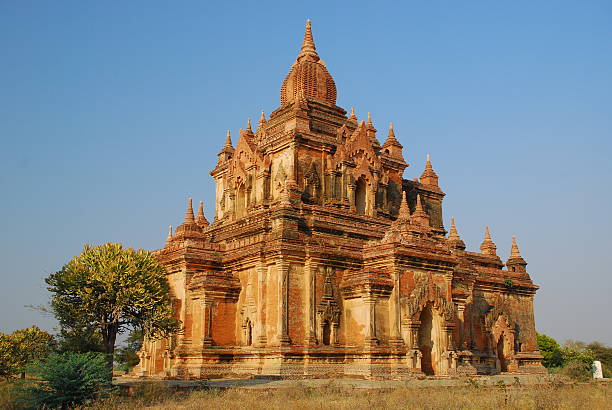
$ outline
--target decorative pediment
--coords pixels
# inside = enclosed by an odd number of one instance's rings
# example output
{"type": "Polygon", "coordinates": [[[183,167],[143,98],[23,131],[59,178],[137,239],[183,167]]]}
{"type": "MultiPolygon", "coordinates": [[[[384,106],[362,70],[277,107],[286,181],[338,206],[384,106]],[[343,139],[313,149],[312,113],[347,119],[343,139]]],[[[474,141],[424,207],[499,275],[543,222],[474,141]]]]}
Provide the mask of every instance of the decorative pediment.
{"type": "Polygon", "coordinates": [[[416,317],[423,309],[427,303],[433,303],[433,308],[437,310],[445,320],[449,321],[453,320],[455,308],[453,302],[445,297],[443,290],[438,284],[434,283],[432,275],[421,274],[416,281],[416,284],[407,301],[406,306],[406,314],[409,319],[416,319],[416,317]]]}
{"type": "Polygon", "coordinates": [[[508,300],[504,296],[499,295],[495,300],[491,309],[487,313],[485,317],[485,326],[487,330],[491,330],[494,326],[500,316],[503,316],[509,328],[514,328],[516,322],[513,314],[513,310],[508,300]]]}

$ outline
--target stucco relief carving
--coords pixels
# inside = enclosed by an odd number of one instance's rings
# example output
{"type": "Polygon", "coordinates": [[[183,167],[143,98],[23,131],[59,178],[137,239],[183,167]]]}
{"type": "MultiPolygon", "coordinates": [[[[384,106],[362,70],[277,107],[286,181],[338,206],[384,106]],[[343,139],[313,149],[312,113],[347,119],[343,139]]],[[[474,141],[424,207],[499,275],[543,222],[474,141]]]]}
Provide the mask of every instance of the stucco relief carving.
{"type": "Polygon", "coordinates": [[[431,275],[421,274],[415,274],[415,286],[408,299],[404,298],[405,306],[405,312],[408,319],[414,319],[417,314],[423,309],[428,302],[432,302],[434,307],[442,316],[447,321],[453,320],[455,308],[453,302],[448,300],[445,296],[441,287],[432,280],[431,275]]]}

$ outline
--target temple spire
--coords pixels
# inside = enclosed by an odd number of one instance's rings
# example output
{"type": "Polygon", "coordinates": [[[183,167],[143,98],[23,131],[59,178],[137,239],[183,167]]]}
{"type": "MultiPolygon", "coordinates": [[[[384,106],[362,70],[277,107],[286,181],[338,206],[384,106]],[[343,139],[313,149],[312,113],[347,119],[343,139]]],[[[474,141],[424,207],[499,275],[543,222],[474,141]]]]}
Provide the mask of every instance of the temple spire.
{"type": "Polygon", "coordinates": [[[438,186],[438,176],[433,169],[431,162],[430,155],[427,153],[425,170],[423,172],[420,179],[421,183],[427,185],[438,186]]]}
{"type": "Polygon", "coordinates": [[[417,224],[425,226],[429,226],[429,216],[425,211],[422,202],[421,194],[417,194],[416,204],[414,213],[412,215],[412,220],[416,222],[417,224]]]}
{"type": "Polygon", "coordinates": [[[451,217],[451,227],[450,227],[448,239],[453,240],[460,240],[460,237],[458,233],[456,228],[455,223],[454,217],[451,217]]]}
{"type": "Polygon", "coordinates": [[[224,145],[218,154],[219,162],[220,163],[224,162],[230,159],[234,152],[234,148],[233,148],[230,134],[230,130],[228,129],[227,131],[225,143],[224,145]]]}
{"type": "Polygon", "coordinates": [[[193,224],[195,223],[195,219],[194,214],[192,203],[192,198],[188,198],[188,202],[187,211],[186,209],[184,224],[193,224]]]}
{"type": "Polygon", "coordinates": [[[247,121],[246,131],[249,133],[252,133],[251,122],[250,118],[248,118],[247,121]]]}
{"type": "Polygon", "coordinates": [[[410,219],[410,211],[407,203],[407,199],[406,198],[407,194],[406,192],[402,192],[402,197],[400,206],[399,211],[398,219],[406,220],[410,219]]]}
{"type": "Polygon", "coordinates": [[[348,119],[356,123],[357,123],[358,120],[354,110],[354,107],[351,107],[351,110],[350,115],[348,119]]]}
{"type": "Polygon", "coordinates": [[[484,241],[482,243],[480,247],[480,249],[482,253],[492,255],[496,255],[496,246],[492,240],[488,226],[486,226],[485,229],[484,241]]]}
{"type": "Polygon", "coordinates": [[[258,124],[258,129],[262,129],[266,122],[265,114],[263,110],[262,109],[261,114],[258,124]]]}
{"type": "Polygon", "coordinates": [[[173,237],[173,228],[170,224],[168,234],[166,242],[166,244],[169,244],[171,241],[173,237]]]}
{"type": "Polygon", "coordinates": [[[527,262],[523,259],[521,255],[516,241],[516,237],[512,236],[512,243],[510,256],[507,261],[506,265],[509,271],[515,272],[526,273],[527,262]]]}
{"type": "Polygon", "coordinates": [[[516,240],[516,238],[514,235],[512,238],[512,242],[510,258],[520,258],[522,257],[519,250],[516,240]]]}
{"type": "Polygon", "coordinates": [[[199,208],[197,217],[196,222],[200,227],[208,226],[210,224],[209,223],[204,214],[203,207],[203,201],[199,201],[199,208]]]}
{"type": "Polygon", "coordinates": [[[308,57],[316,61],[320,59],[316,51],[316,47],[314,41],[311,29],[311,21],[308,19],[306,22],[306,27],[302,47],[297,59],[299,60],[303,58],[308,57]]]}
{"type": "Polygon", "coordinates": [[[456,229],[454,217],[451,217],[451,226],[449,231],[448,240],[449,246],[450,244],[451,251],[460,253],[465,250],[465,243],[461,239],[456,229]]]}
{"type": "Polygon", "coordinates": [[[369,112],[368,111],[367,120],[367,126],[369,127],[373,127],[373,125],[371,117],[371,113],[369,112]]]}

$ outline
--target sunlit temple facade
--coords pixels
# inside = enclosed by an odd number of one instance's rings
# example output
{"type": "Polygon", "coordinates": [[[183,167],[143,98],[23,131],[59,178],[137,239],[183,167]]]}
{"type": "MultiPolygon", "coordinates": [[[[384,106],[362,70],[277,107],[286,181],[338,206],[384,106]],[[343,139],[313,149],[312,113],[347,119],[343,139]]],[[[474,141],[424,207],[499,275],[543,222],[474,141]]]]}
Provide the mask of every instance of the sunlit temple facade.
{"type": "Polygon", "coordinates": [[[403,148],[390,125],[382,145],[369,114],[365,122],[336,105],[336,84],[317,53],[308,21],[302,47],[280,90],[280,106],[267,117],[262,113],[254,132],[249,121],[233,145],[229,131],[211,175],[217,185],[214,222],[205,219],[201,202],[196,216],[190,199],[183,223],[173,232],[171,228],[164,248],[154,252],[166,269],[176,316],[183,322],[184,330],[173,338],[144,342],[136,375],[184,378],[215,377],[234,374],[297,377],[326,377],[407,378],[423,375],[538,373],[544,372],[536,341],[533,302],[537,288],[531,280],[514,238],[509,260],[502,262],[487,228],[479,252],[467,252],[453,221],[447,233],[442,220],[444,193],[428,156],[423,172],[413,180],[402,178],[408,165],[403,148]]]}

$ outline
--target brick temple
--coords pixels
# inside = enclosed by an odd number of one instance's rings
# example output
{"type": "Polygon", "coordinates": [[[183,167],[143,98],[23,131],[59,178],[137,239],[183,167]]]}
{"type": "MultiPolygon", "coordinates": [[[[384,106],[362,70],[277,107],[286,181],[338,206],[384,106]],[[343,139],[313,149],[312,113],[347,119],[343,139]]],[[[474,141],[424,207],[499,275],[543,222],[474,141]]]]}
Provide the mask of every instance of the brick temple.
{"type": "Polygon", "coordinates": [[[184,332],[166,340],[145,341],[135,373],[144,376],[195,378],[236,374],[299,377],[335,377],[406,378],[422,375],[544,373],[536,341],[533,302],[538,287],[532,283],[514,238],[509,259],[503,264],[487,227],[479,252],[467,252],[453,221],[447,233],[443,224],[442,209],[444,195],[429,157],[419,178],[402,179],[408,164],[391,124],[381,146],[369,113],[366,122],[336,105],[336,84],[316,50],[308,21],[302,47],[281,87],[280,106],[266,118],[263,111],[254,132],[249,120],[233,145],[229,131],[211,174],[217,184],[214,222],[206,220],[201,202],[196,216],[190,199],[183,223],[169,233],[164,248],[154,252],[165,267],[177,318],[183,322],[184,332]]]}

